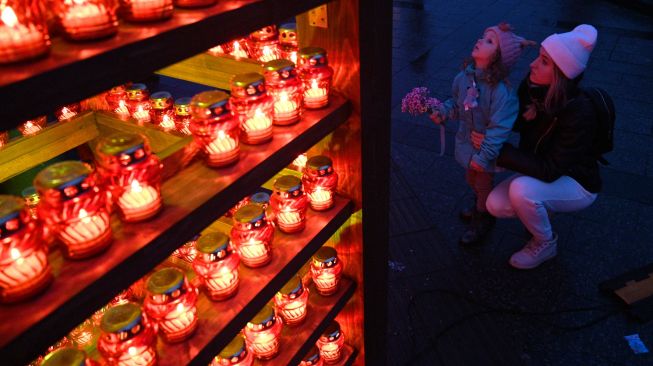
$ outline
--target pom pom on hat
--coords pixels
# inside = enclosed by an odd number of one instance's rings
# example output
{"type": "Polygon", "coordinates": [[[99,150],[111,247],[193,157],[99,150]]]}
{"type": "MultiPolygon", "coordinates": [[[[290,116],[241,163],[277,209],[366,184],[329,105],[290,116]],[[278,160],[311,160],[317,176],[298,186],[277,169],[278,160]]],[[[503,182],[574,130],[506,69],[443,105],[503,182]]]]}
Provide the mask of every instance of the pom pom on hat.
{"type": "Polygon", "coordinates": [[[501,61],[507,68],[511,68],[516,62],[521,54],[523,49],[527,46],[536,44],[535,42],[527,40],[515,34],[511,26],[507,23],[500,23],[499,25],[487,28],[485,32],[491,31],[497,35],[501,57],[501,61]]]}
{"type": "Polygon", "coordinates": [[[597,31],[592,25],[582,24],[575,28],[570,32],[551,35],[544,40],[541,45],[547,52],[553,61],[568,79],[574,79],[585,70],[590,55],[597,41],[597,31]]]}

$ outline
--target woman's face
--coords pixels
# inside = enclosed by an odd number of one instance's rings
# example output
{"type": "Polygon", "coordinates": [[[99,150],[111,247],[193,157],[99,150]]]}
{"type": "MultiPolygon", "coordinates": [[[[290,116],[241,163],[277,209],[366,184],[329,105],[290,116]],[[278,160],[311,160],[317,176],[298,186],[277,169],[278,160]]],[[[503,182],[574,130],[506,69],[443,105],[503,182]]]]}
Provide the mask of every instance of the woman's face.
{"type": "Polygon", "coordinates": [[[530,81],[536,84],[543,85],[551,85],[553,78],[554,68],[554,64],[552,60],[549,55],[544,48],[540,47],[540,52],[538,56],[530,65],[530,81]]]}
{"type": "Polygon", "coordinates": [[[498,39],[496,33],[492,31],[484,33],[483,37],[478,40],[477,41],[473,49],[471,56],[476,61],[477,66],[481,65],[487,66],[494,56],[497,51],[498,45],[498,39]]]}

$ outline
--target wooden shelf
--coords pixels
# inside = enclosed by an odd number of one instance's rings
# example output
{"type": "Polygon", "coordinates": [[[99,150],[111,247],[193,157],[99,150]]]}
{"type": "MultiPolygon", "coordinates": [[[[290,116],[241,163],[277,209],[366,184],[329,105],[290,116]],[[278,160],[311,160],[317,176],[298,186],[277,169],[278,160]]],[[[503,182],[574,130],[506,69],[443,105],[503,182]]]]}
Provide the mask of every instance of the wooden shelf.
{"type": "Polygon", "coordinates": [[[358,350],[347,344],[345,344],[345,348],[341,362],[338,363],[332,366],[349,366],[353,364],[358,354],[358,350]]]}
{"type": "Polygon", "coordinates": [[[284,325],[280,342],[280,352],[274,359],[266,361],[256,360],[255,366],[290,365],[298,365],[313,346],[321,334],[347,303],[355,291],[356,285],[351,279],[343,278],[338,292],[331,296],[327,297],[320,296],[312,285],[310,291],[308,311],[305,322],[299,326],[291,327],[284,325]]]}
{"type": "Polygon", "coordinates": [[[0,130],[7,130],[30,118],[50,113],[58,107],[98,93],[124,82],[146,78],[154,71],[204,51],[216,45],[245,34],[269,24],[275,24],[327,2],[323,0],[284,1],[280,0],[220,0],[217,5],[206,9],[192,10],[176,9],[172,19],[163,22],[135,24],[122,22],[116,37],[94,42],[71,43],[58,38],[53,39],[51,54],[43,59],[9,66],[0,66],[0,100],[8,101],[0,111],[0,130]]]}
{"type": "MultiPolygon", "coordinates": [[[[30,357],[49,346],[107,302],[121,290],[130,285],[167,257],[175,249],[206,227],[243,197],[252,193],[270,177],[290,163],[298,154],[306,150],[347,120],[351,112],[351,103],[335,94],[329,107],[322,110],[306,112],[302,121],[296,125],[285,127],[275,127],[275,135],[272,141],[264,145],[254,146],[242,145],[240,161],[232,167],[212,170],[201,161],[196,161],[163,184],[162,191],[166,208],[159,215],[150,221],[137,224],[122,224],[113,217],[114,242],[104,254],[85,261],[64,261],[56,251],[49,257],[56,279],[51,287],[34,300],[21,304],[0,306],[0,319],[12,319],[0,323],[0,359],[9,364],[21,364],[31,361],[30,357]]],[[[284,284],[279,279],[279,288],[284,284]]]]}
{"type": "MultiPolygon", "coordinates": [[[[349,217],[353,207],[350,201],[338,197],[335,208],[326,212],[318,213],[310,211],[307,220],[311,223],[301,234],[289,235],[276,231],[272,249],[273,257],[271,263],[261,268],[251,269],[241,265],[239,268],[241,279],[238,292],[235,297],[223,302],[212,302],[202,294],[197,304],[198,308],[199,325],[195,335],[186,342],[170,345],[158,342],[159,366],[194,365],[207,365],[220,350],[225,347],[246,324],[275,294],[349,217]]],[[[352,281],[346,280],[338,294],[331,299],[316,300],[315,312],[330,312],[330,308],[335,307],[339,310],[353,292],[355,286],[352,281]],[[337,300],[343,300],[342,304],[337,300]]],[[[320,295],[310,295],[316,298],[320,295]]]]}

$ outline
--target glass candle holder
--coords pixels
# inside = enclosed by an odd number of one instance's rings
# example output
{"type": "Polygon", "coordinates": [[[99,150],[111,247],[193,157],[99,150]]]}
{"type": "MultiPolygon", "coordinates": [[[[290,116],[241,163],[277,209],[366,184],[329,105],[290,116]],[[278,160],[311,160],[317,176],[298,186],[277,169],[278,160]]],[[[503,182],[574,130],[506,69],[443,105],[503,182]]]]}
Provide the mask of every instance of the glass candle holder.
{"type": "Polygon", "coordinates": [[[304,286],[300,277],[296,275],[277,292],[274,298],[274,301],[277,312],[283,319],[286,324],[290,326],[301,324],[306,319],[309,293],[309,290],[304,286]]]}
{"type": "Polygon", "coordinates": [[[304,357],[300,363],[299,366],[321,366],[324,364],[322,359],[320,356],[320,352],[316,345],[312,346],[310,350],[304,357]]]}
{"type": "Polygon", "coordinates": [[[151,121],[150,113],[151,105],[149,99],[149,92],[145,84],[138,83],[134,83],[126,89],[127,97],[127,107],[132,117],[139,123],[146,123],[151,121]]]}
{"type": "Polygon", "coordinates": [[[308,109],[318,109],[328,106],[333,72],[332,68],[328,66],[326,50],[318,47],[306,47],[299,50],[299,76],[303,83],[303,94],[304,107],[308,109]]]}
{"type": "MultiPolygon", "coordinates": [[[[219,46],[224,54],[228,54],[237,59],[248,58],[250,57],[249,52],[248,40],[245,38],[239,38],[241,39],[236,39],[219,46]]],[[[215,50],[215,52],[219,52],[219,50],[215,50]]]]}
{"type": "Polygon", "coordinates": [[[113,88],[106,92],[105,97],[109,110],[118,115],[119,119],[125,120],[129,118],[131,114],[127,106],[127,101],[128,99],[126,89],[125,87],[121,85],[113,88]]]}
{"type": "Polygon", "coordinates": [[[264,210],[268,209],[270,199],[270,195],[268,193],[264,192],[257,192],[249,197],[249,203],[254,204],[259,206],[264,210]]]}
{"type": "Polygon", "coordinates": [[[51,165],[37,174],[34,183],[41,200],[37,209],[39,218],[47,224],[63,244],[63,254],[70,259],[79,259],[89,257],[102,251],[108,247],[112,240],[112,231],[110,223],[110,204],[107,191],[100,188],[99,175],[88,165],[78,161],[65,161],[51,165]]]}
{"type": "Polygon", "coordinates": [[[334,294],[338,289],[342,274],[343,266],[337,255],[337,251],[333,247],[323,246],[313,255],[310,270],[312,279],[319,294],[323,296],[329,296],[334,294]]]}
{"type": "Polygon", "coordinates": [[[190,284],[182,271],[176,268],[169,267],[157,271],[149,277],[146,285],[147,295],[143,303],[143,307],[148,316],[158,323],[165,340],[172,343],[182,341],[190,337],[197,327],[197,310],[196,305],[198,294],[198,290],[190,284]]]}
{"type": "Polygon", "coordinates": [[[219,354],[214,358],[209,366],[252,366],[254,360],[253,353],[249,352],[246,346],[244,338],[240,335],[237,335],[225,348],[221,350],[219,354]]]}
{"type": "Polygon", "coordinates": [[[233,217],[238,210],[246,205],[250,203],[250,198],[251,197],[247,196],[242,199],[235,205],[228,210],[225,214],[226,217],[233,217]]]}
{"type": "Polygon", "coordinates": [[[198,253],[197,254],[196,243],[198,238],[199,240],[200,235],[196,235],[196,236],[175,250],[172,255],[189,263],[192,263],[195,259],[198,253]]]}
{"type": "Polygon", "coordinates": [[[274,190],[270,202],[270,206],[274,213],[276,224],[282,232],[290,234],[301,231],[305,228],[306,222],[306,213],[308,206],[308,200],[302,189],[302,185],[301,181],[298,177],[290,175],[285,175],[276,180],[274,184],[274,190]]]}
{"type": "Polygon", "coordinates": [[[161,195],[161,181],[162,165],[156,155],[152,154],[148,141],[143,135],[128,133],[115,133],[100,140],[96,148],[98,170],[111,194],[112,200],[117,205],[121,219],[126,222],[136,222],[146,220],[154,216],[161,210],[163,205],[161,195]]]}
{"type": "Polygon", "coordinates": [[[296,23],[284,23],[279,28],[279,42],[280,58],[292,61],[296,66],[298,58],[298,39],[297,34],[296,23]]]}
{"type": "Polygon", "coordinates": [[[51,269],[48,262],[47,255],[48,248],[41,239],[41,230],[25,206],[24,200],[16,196],[0,195],[0,303],[16,302],[30,297],[42,291],[48,286],[52,279],[51,269]]]}
{"type": "Polygon", "coordinates": [[[217,0],[174,0],[174,6],[182,8],[196,8],[212,6],[212,5],[216,4],[217,0]]]}
{"type": "Polygon", "coordinates": [[[67,105],[57,109],[54,113],[56,118],[60,122],[71,119],[77,115],[81,112],[81,105],[78,103],[75,103],[67,105]]]}
{"type": "Polygon", "coordinates": [[[260,144],[269,141],[272,137],[272,132],[273,98],[267,94],[263,76],[257,73],[236,74],[231,81],[231,96],[229,100],[233,116],[238,120],[241,130],[241,140],[247,144],[260,144]]]}
{"type": "Polygon", "coordinates": [[[150,122],[166,130],[170,130],[175,128],[174,119],[174,108],[172,95],[166,91],[159,91],[150,95],[150,122]]]}
{"type": "Polygon", "coordinates": [[[121,17],[132,22],[146,22],[166,20],[172,17],[173,13],[173,0],[120,0],[121,17]]]}
{"type": "Polygon", "coordinates": [[[274,310],[271,306],[266,305],[253,319],[249,321],[243,331],[247,346],[253,353],[257,359],[266,360],[272,359],[278,354],[280,346],[279,340],[282,327],[282,319],[275,315],[274,310]]]}
{"type": "Polygon", "coordinates": [[[298,122],[301,115],[302,93],[302,84],[300,80],[297,76],[295,66],[291,61],[283,59],[278,59],[264,63],[264,75],[268,93],[274,99],[273,118],[274,125],[289,125],[298,122]]]}
{"type": "Polygon", "coordinates": [[[200,93],[196,95],[192,98],[191,105],[192,121],[191,119],[190,129],[196,142],[202,147],[207,165],[214,167],[223,167],[234,163],[238,160],[240,151],[239,138],[240,131],[238,120],[233,117],[230,111],[229,100],[229,96],[223,92],[214,90],[200,93]]]}
{"type": "Polygon", "coordinates": [[[96,366],[100,364],[87,357],[85,353],[80,349],[64,347],[57,349],[45,356],[40,366],[96,366]]]}
{"type": "Polygon", "coordinates": [[[47,116],[42,116],[24,122],[17,128],[22,135],[27,137],[35,135],[40,132],[46,127],[47,123],[47,116]]]}
{"type": "Polygon", "coordinates": [[[0,64],[6,64],[36,58],[45,54],[49,51],[50,39],[42,12],[40,1],[34,0],[5,0],[0,3],[0,64]]]}
{"type": "Polygon", "coordinates": [[[229,236],[221,232],[216,232],[203,235],[197,240],[196,249],[198,254],[193,262],[193,268],[199,277],[207,292],[208,297],[212,300],[217,301],[223,300],[233,296],[238,291],[239,279],[238,266],[240,262],[239,256],[233,249],[229,240],[229,236]]]}
{"type": "Polygon", "coordinates": [[[118,22],[116,14],[117,4],[114,0],[55,0],[54,4],[54,10],[56,19],[62,30],[65,38],[75,41],[81,41],[97,39],[115,35],[118,29],[118,22]]]}
{"type": "Polygon", "coordinates": [[[279,51],[279,42],[277,29],[275,25],[269,25],[249,34],[249,51],[252,58],[262,62],[266,62],[280,58],[279,51]]]}
{"type": "Polygon", "coordinates": [[[310,203],[311,208],[316,211],[324,211],[334,206],[334,198],[338,182],[338,175],[334,170],[332,161],[329,157],[318,155],[307,160],[306,166],[302,175],[302,182],[310,203]]]}
{"type": "Polygon", "coordinates": [[[174,119],[175,127],[177,131],[186,135],[191,135],[190,125],[192,117],[191,116],[191,97],[183,97],[175,100],[174,104],[174,108],[175,112],[174,119]]]}
{"type": "Polygon", "coordinates": [[[248,204],[237,211],[233,218],[234,224],[231,231],[231,240],[237,251],[244,265],[253,268],[264,266],[272,259],[271,248],[274,231],[272,224],[267,220],[264,211],[259,205],[248,204]]]}
{"type": "Polygon", "coordinates": [[[153,366],[157,364],[156,343],[156,327],[142,311],[140,306],[135,303],[129,302],[124,304],[111,307],[104,313],[101,322],[101,335],[97,345],[99,351],[109,366],[153,366]]]}
{"type": "Polygon", "coordinates": [[[338,363],[341,358],[344,345],[345,337],[338,322],[334,320],[325,330],[321,335],[317,341],[316,344],[319,349],[320,355],[326,364],[331,364],[338,363]]]}
{"type": "Polygon", "coordinates": [[[91,349],[95,344],[99,335],[94,319],[91,317],[83,322],[72,330],[66,337],[70,340],[73,345],[79,349],[91,349]]]}

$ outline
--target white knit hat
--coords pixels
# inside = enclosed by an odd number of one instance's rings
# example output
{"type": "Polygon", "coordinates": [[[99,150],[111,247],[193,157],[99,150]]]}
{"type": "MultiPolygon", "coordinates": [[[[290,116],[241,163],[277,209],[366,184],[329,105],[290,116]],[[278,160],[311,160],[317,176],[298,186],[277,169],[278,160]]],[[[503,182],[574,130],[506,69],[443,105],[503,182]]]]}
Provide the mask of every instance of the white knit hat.
{"type": "Polygon", "coordinates": [[[554,34],[546,38],[541,45],[547,52],[558,67],[568,79],[573,79],[582,73],[585,69],[590,55],[596,43],[597,37],[597,31],[592,25],[582,24],[575,28],[570,32],[558,34],[554,34]]]}

